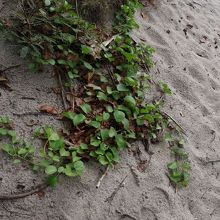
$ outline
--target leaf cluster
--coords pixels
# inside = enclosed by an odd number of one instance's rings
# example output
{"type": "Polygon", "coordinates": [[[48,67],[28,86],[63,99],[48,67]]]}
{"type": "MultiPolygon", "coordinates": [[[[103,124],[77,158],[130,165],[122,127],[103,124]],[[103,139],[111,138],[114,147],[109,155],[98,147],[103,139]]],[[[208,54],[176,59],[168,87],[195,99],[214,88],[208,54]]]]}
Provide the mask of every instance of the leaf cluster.
{"type": "MultiPolygon", "coordinates": [[[[35,69],[46,65],[51,66],[57,74],[62,74],[66,81],[66,89],[70,89],[71,95],[77,79],[81,84],[80,89],[74,92],[69,110],[63,113],[63,117],[71,122],[72,127],[67,134],[59,135],[52,127],[44,126],[37,131],[38,136],[45,140],[45,144],[40,153],[40,158],[34,165],[34,170],[42,170],[50,177],[49,181],[51,185],[55,185],[58,175],[74,176],[81,175],[84,169],[84,161],[91,158],[96,160],[104,166],[112,166],[120,161],[120,151],[125,149],[131,141],[146,139],[156,140],[169,126],[169,121],[163,115],[161,111],[162,101],[154,101],[147,103],[145,99],[145,92],[150,89],[149,77],[146,71],[153,66],[152,57],[155,50],[147,45],[136,43],[129,34],[131,30],[138,27],[134,18],[135,10],[141,6],[137,0],[129,0],[124,3],[116,16],[111,39],[97,27],[81,18],[67,1],[45,0],[38,5],[32,13],[25,13],[13,19],[10,25],[3,23],[6,30],[21,47],[20,55],[24,58],[29,58],[31,63],[30,67],[35,69]]],[[[168,165],[171,180],[174,180],[177,173],[182,177],[174,183],[183,183],[182,179],[186,168],[177,163],[168,165]]],[[[33,153],[26,145],[12,155],[27,155],[23,152],[33,153]]],[[[165,94],[171,94],[169,87],[161,82],[160,87],[165,94]]],[[[7,153],[12,154],[12,148],[3,148],[7,153]]]]}

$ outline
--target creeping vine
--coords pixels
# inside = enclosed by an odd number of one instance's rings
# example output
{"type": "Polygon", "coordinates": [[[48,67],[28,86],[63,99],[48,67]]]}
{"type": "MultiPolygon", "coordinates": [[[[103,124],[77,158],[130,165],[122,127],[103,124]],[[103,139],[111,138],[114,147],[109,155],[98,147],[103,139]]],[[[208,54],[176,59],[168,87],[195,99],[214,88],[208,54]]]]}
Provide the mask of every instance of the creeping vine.
{"type": "Polygon", "coordinates": [[[12,142],[2,147],[4,151],[14,158],[16,163],[23,160],[29,163],[35,171],[43,171],[48,177],[48,183],[52,186],[56,185],[59,175],[63,174],[70,177],[81,175],[84,170],[84,162],[90,159],[97,160],[101,165],[111,167],[120,161],[120,152],[129,146],[130,142],[138,140],[148,140],[155,143],[162,134],[170,146],[175,159],[176,160],[168,165],[170,181],[177,186],[186,186],[189,178],[189,169],[188,156],[184,149],[181,134],[169,118],[163,114],[161,108],[164,102],[164,94],[171,94],[169,87],[163,83],[157,84],[162,95],[156,100],[146,101],[146,95],[152,86],[148,70],[153,66],[152,57],[155,50],[147,45],[135,42],[130,35],[131,30],[139,27],[134,18],[134,13],[142,5],[136,0],[126,0],[120,7],[110,33],[106,33],[103,29],[94,25],[83,19],[77,12],[74,6],[63,0],[52,0],[38,1],[33,5],[27,0],[21,2],[21,10],[18,16],[13,17],[9,20],[2,20],[0,27],[7,35],[9,39],[13,39],[21,48],[20,53],[21,57],[28,59],[30,63],[29,67],[38,71],[42,69],[44,65],[49,65],[57,76],[61,79],[63,85],[64,102],[69,104],[62,114],[63,119],[72,123],[68,133],[60,133],[47,124],[37,129],[34,135],[44,141],[44,145],[40,151],[38,157],[34,156],[35,148],[26,142],[17,140],[15,132],[9,128],[10,120],[6,117],[2,117],[0,121],[0,136],[11,136],[12,142]]]}

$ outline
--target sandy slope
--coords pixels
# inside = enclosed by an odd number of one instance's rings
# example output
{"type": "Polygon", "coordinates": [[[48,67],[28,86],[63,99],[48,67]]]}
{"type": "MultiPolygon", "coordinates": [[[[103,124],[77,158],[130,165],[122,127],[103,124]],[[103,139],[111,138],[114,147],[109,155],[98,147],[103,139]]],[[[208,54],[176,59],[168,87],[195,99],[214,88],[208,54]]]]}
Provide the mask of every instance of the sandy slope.
{"type": "MultiPolygon", "coordinates": [[[[137,13],[137,18],[140,24],[140,30],[134,33],[134,38],[144,40],[157,49],[155,57],[156,67],[151,71],[156,80],[162,79],[170,85],[173,91],[174,95],[167,100],[168,104],[166,110],[171,115],[184,127],[188,136],[186,148],[190,154],[190,158],[192,165],[192,175],[189,187],[177,192],[169,185],[165,164],[171,160],[166,146],[162,143],[158,146],[151,147],[154,152],[150,164],[148,154],[144,151],[143,146],[138,144],[134,145],[134,149],[141,154],[135,156],[128,152],[123,154],[123,162],[117,166],[115,170],[110,172],[99,189],[95,189],[96,182],[102,172],[95,164],[89,163],[87,167],[87,172],[79,179],[72,180],[62,179],[60,184],[55,190],[47,189],[44,197],[40,198],[36,195],[17,201],[0,203],[0,219],[28,219],[45,220],[49,219],[84,220],[88,219],[95,220],[128,220],[132,219],[143,220],[220,220],[220,163],[206,164],[205,161],[213,159],[220,159],[220,9],[220,0],[215,0],[158,0],[157,7],[148,7],[143,10],[143,14],[137,13]],[[112,199],[108,199],[126,175],[125,184],[112,199]],[[136,168],[140,165],[140,161],[145,161],[145,171],[141,172],[136,168]]],[[[0,114],[9,114],[16,122],[19,133],[26,138],[31,130],[25,123],[33,117],[15,117],[12,112],[35,111],[40,104],[46,103],[55,104],[59,103],[59,99],[50,89],[57,86],[55,81],[47,72],[36,75],[27,73],[23,63],[22,67],[8,73],[13,91],[8,91],[0,88],[0,114]],[[23,96],[35,99],[22,99],[23,96]]],[[[33,183],[33,178],[38,179],[23,167],[11,167],[10,163],[4,156],[4,162],[0,173],[3,178],[0,183],[0,193],[15,191],[17,184],[28,186],[33,183]]],[[[21,63],[20,59],[11,52],[11,48],[0,43],[0,64],[6,66],[17,63],[21,63]]],[[[56,123],[58,128],[60,124],[50,117],[39,117],[40,122],[56,123]]],[[[1,13],[6,14],[7,10],[7,4],[1,13]]],[[[0,0],[0,7],[4,1],[0,0]]]]}

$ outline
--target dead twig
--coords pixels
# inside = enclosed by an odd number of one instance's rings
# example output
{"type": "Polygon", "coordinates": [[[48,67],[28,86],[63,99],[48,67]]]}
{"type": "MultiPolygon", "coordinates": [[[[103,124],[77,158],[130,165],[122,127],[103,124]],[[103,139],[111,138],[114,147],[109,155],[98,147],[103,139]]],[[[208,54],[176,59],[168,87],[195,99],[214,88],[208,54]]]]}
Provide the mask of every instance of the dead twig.
{"type": "Polygon", "coordinates": [[[16,116],[29,116],[29,115],[34,116],[45,115],[49,116],[53,115],[46,112],[32,112],[18,113],[13,112],[12,114],[16,116]]]}
{"type": "Polygon", "coordinates": [[[110,77],[113,84],[115,88],[117,87],[116,84],[114,76],[110,67],[109,66],[108,64],[107,67],[107,71],[109,75],[109,77],[110,77]]]}
{"type": "Polygon", "coordinates": [[[7,206],[6,207],[3,203],[2,206],[7,212],[17,215],[20,215],[27,216],[31,217],[31,214],[30,213],[26,214],[28,213],[23,213],[16,211],[8,209],[7,206]]]}
{"type": "Polygon", "coordinates": [[[151,156],[154,154],[150,149],[150,140],[148,139],[142,139],[142,143],[144,146],[146,152],[151,156]]]}
{"type": "Polygon", "coordinates": [[[128,214],[123,214],[122,213],[121,218],[124,219],[128,218],[134,220],[138,220],[136,218],[128,214]]]}
{"type": "Polygon", "coordinates": [[[194,1],[193,2],[193,3],[198,5],[202,7],[202,5],[194,1]]]}
{"type": "Polygon", "coordinates": [[[65,91],[63,86],[61,76],[59,72],[58,74],[58,78],[61,90],[61,95],[64,107],[65,110],[69,109],[68,108],[68,106],[66,100],[65,91]]]}
{"type": "Polygon", "coordinates": [[[46,184],[41,184],[39,185],[38,185],[35,187],[31,189],[21,193],[11,194],[4,194],[0,195],[0,200],[14,200],[26,197],[37,193],[43,190],[49,186],[46,184]]]}
{"type": "Polygon", "coordinates": [[[188,136],[185,131],[179,123],[171,116],[167,113],[163,111],[162,114],[167,117],[171,119],[182,131],[184,135],[185,134],[187,136],[188,136]]]}
{"type": "Polygon", "coordinates": [[[210,163],[215,163],[220,162],[220,159],[216,160],[210,160],[206,162],[207,164],[210,163]]]}
{"type": "Polygon", "coordinates": [[[140,187],[140,180],[138,174],[137,175],[136,171],[134,167],[130,165],[131,166],[129,166],[132,174],[135,180],[135,184],[139,187],[140,187]]]}
{"type": "Polygon", "coordinates": [[[110,196],[111,197],[109,197],[104,201],[107,202],[111,203],[113,200],[115,196],[120,189],[122,186],[123,188],[123,185],[125,181],[128,176],[127,174],[123,180],[122,180],[118,186],[113,192],[110,196]]]}
{"type": "Polygon", "coordinates": [[[66,140],[64,140],[65,145],[72,147],[76,146],[70,142],[66,140]]]}
{"type": "Polygon", "coordinates": [[[75,0],[76,10],[78,17],[79,15],[78,4],[78,0],[75,0]]]}
{"type": "Polygon", "coordinates": [[[109,168],[111,167],[107,166],[105,171],[99,180],[96,186],[97,190],[100,186],[102,181],[107,174],[109,170],[109,168]]]}
{"type": "Polygon", "coordinates": [[[7,71],[21,66],[19,63],[18,65],[14,65],[6,68],[2,70],[0,70],[0,74],[1,74],[7,71]]]}

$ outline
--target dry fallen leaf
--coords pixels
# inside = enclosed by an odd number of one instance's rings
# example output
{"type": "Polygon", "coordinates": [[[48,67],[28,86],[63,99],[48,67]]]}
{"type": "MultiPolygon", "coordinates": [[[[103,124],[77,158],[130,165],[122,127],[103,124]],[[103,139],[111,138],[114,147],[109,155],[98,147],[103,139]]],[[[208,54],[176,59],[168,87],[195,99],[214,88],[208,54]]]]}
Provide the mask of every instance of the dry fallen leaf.
{"type": "Polygon", "coordinates": [[[75,102],[77,107],[78,107],[84,103],[82,99],[77,97],[75,97],[75,102]]]}
{"type": "Polygon", "coordinates": [[[39,122],[39,120],[32,119],[27,122],[25,122],[26,125],[30,127],[31,127],[38,124],[39,122]]]}
{"type": "Polygon", "coordinates": [[[47,105],[43,105],[39,107],[41,108],[39,109],[41,112],[45,112],[51,114],[57,115],[58,114],[58,110],[53,106],[47,105]]]}
{"type": "Polygon", "coordinates": [[[6,82],[7,80],[8,79],[2,76],[0,76],[0,82],[6,82]]]}
{"type": "Polygon", "coordinates": [[[147,15],[142,12],[141,15],[141,16],[144,20],[148,20],[148,19],[147,15]]]}

